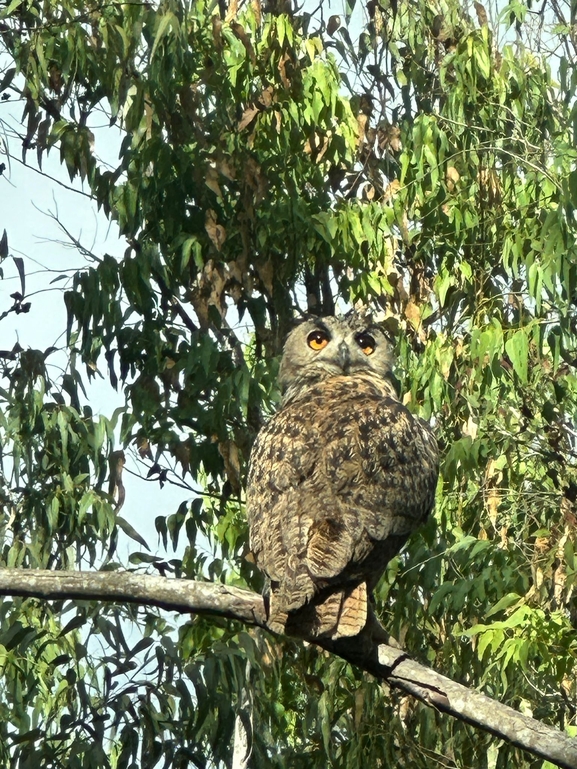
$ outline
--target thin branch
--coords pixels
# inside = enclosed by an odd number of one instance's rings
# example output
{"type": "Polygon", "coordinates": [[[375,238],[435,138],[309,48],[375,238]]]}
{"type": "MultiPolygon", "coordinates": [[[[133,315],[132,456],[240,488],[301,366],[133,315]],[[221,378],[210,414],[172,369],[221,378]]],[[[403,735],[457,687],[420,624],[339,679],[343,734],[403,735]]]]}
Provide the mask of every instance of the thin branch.
{"type": "MultiPolygon", "coordinates": [[[[564,769],[577,769],[577,741],[555,728],[535,720],[474,690],[453,681],[411,659],[405,652],[386,643],[375,643],[369,635],[335,641],[316,639],[319,645],[389,684],[410,694],[430,706],[494,735],[564,769]]],[[[115,572],[57,572],[36,570],[0,569],[0,595],[14,595],[47,599],[85,599],[127,602],[154,606],[172,611],[215,615],[266,628],[266,612],[262,597],[249,591],[221,584],[115,572]]]]}
{"type": "Polygon", "coordinates": [[[69,191],[80,195],[94,201],[96,200],[93,194],[87,193],[61,181],[49,174],[23,161],[14,155],[9,155],[10,159],[15,161],[29,170],[46,178],[69,191]]]}

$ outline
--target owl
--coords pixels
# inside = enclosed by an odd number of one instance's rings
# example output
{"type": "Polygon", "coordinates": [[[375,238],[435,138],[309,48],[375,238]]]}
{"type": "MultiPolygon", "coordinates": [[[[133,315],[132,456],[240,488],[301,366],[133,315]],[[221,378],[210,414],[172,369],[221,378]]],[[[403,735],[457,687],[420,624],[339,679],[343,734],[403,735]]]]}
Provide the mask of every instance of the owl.
{"type": "Polygon", "coordinates": [[[270,582],[268,627],[277,632],[311,638],[337,638],[355,636],[363,630],[368,616],[368,600],[387,564],[432,510],[438,473],[438,448],[429,424],[413,416],[399,401],[390,378],[392,360],[390,346],[382,330],[355,315],[342,318],[326,317],[304,322],[288,334],[278,375],[282,398],[280,409],[258,434],[251,453],[246,500],[250,534],[250,545],[256,564],[270,582]]]}

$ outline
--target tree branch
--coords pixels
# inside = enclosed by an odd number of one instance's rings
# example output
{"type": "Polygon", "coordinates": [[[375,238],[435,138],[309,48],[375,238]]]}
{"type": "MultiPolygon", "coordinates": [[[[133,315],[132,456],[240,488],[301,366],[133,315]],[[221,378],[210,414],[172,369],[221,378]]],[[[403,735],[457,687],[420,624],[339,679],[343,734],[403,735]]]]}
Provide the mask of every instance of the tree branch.
{"type": "Polygon", "coordinates": [[[52,599],[87,599],[157,606],[166,610],[187,613],[211,614],[237,620],[266,628],[266,616],[262,597],[249,591],[217,583],[182,580],[123,572],[86,572],[4,569],[0,569],[0,595],[6,595],[52,599]]]}
{"type": "MultiPolygon", "coordinates": [[[[474,690],[453,681],[414,661],[403,651],[383,643],[371,643],[369,637],[334,641],[316,640],[317,644],[395,687],[408,693],[430,706],[501,738],[564,769],[577,769],[577,741],[555,728],[535,720],[474,690]]],[[[127,602],[154,606],[175,612],[209,614],[239,620],[251,625],[266,627],[266,613],[262,597],[249,591],[226,585],[116,572],[58,572],[35,570],[0,569],[0,594],[49,599],[85,599],[127,602]]]]}

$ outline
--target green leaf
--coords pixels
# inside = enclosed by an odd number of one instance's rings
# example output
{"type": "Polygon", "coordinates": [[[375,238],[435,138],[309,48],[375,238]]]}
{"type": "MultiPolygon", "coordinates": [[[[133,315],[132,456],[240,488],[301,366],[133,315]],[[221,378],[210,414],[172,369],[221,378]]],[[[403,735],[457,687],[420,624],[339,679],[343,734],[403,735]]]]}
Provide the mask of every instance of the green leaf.
{"type": "Polygon", "coordinates": [[[145,548],[150,551],[150,549],[143,537],[134,529],[132,525],[128,523],[125,519],[117,515],[116,518],[116,523],[119,528],[130,538],[145,548]]]}
{"type": "Polygon", "coordinates": [[[528,336],[525,329],[518,329],[505,343],[505,349],[512,363],[514,371],[519,377],[522,383],[526,384],[528,380],[528,361],[529,349],[528,336]]]}
{"type": "Polygon", "coordinates": [[[170,26],[171,27],[178,28],[178,21],[176,17],[172,12],[168,11],[162,15],[156,33],[150,56],[150,60],[154,59],[155,54],[159,44],[167,33],[170,26]]]}
{"type": "Polygon", "coordinates": [[[522,600],[521,596],[514,593],[509,593],[503,597],[485,613],[485,617],[487,618],[514,605],[518,603],[522,600]]]}

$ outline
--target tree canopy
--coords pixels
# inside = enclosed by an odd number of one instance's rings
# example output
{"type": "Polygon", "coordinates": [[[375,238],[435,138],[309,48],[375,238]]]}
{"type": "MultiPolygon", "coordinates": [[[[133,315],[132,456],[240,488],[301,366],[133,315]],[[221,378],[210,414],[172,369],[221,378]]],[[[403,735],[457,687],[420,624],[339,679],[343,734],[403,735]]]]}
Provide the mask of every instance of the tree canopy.
{"type": "MultiPolygon", "coordinates": [[[[574,4],[525,0],[484,6],[448,0],[349,0],[340,14],[285,3],[103,2],[11,0],[0,13],[0,101],[23,108],[19,132],[4,131],[5,151],[40,167],[47,153],[58,153],[64,167],[114,224],[127,247],[122,258],[89,251],[62,295],[67,311],[66,345],[37,351],[4,339],[0,391],[2,568],[149,573],[261,590],[263,580],[250,561],[243,504],[247,462],[254,435],[278,401],[276,374],[284,337],[295,316],[368,307],[394,339],[399,392],[411,411],[433,421],[443,455],[435,515],[388,568],[374,596],[380,621],[411,656],[439,672],[574,736],[577,703],[575,609],[577,286],[577,52],[574,4]],[[145,552],[143,536],[124,516],[124,462],[158,484],[182,484],[182,503],[168,516],[138,503],[141,518],[154,519],[161,555],[145,552]],[[123,394],[126,406],[111,413],[94,414],[84,384],[100,372],[123,394]],[[114,166],[100,160],[108,132],[122,136],[114,166]],[[120,537],[133,543],[127,560],[118,547],[120,537]]],[[[547,767],[544,761],[421,704],[323,649],[224,618],[201,614],[188,617],[134,603],[12,597],[0,605],[0,762],[10,767],[231,767],[238,718],[252,721],[250,767],[547,767]]],[[[35,301],[25,296],[25,260],[11,257],[10,239],[19,224],[6,221],[0,260],[23,280],[1,313],[35,313],[35,301]]]]}

